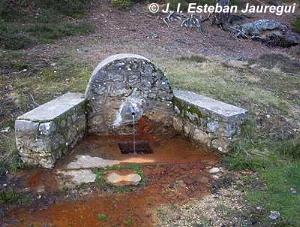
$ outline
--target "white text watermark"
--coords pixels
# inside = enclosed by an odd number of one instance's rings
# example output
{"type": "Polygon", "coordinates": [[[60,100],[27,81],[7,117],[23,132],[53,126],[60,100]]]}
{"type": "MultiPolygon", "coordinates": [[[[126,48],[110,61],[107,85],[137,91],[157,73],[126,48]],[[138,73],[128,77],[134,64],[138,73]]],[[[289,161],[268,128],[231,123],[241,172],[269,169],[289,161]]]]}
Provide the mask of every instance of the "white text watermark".
{"type": "MultiPolygon", "coordinates": [[[[296,3],[289,5],[277,5],[279,6],[271,5],[252,5],[247,3],[243,9],[239,9],[237,5],[226,6],[222,6],[218,4],[214,5],[210,5],[206,4],[202,5],[195,3],[189,3],[187,7],[184,11],[181,4],[182,3],[178,3],[176,7],[171,10],[180,13],[198,14],[203,13],[238,13],[238,12],[250,14],[259,13],[269,13],[274,14],[280,16],[284,14],[294,13],[296,9],[296,3]]],[[[151,13],[156,13],[160,12],[164,13],[168,13],[171,11],[170,2],[164,5],[160,5],[156,3],[152,3],[147,7],[151,13]]]]}

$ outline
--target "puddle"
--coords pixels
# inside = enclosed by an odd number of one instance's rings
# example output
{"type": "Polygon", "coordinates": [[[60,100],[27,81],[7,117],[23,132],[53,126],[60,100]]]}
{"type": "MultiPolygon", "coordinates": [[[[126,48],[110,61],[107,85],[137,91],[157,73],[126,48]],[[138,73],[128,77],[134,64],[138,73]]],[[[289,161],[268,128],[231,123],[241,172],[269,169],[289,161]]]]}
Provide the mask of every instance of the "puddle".
{"type": "Polygon", "coordinates": [[[131,154],[129,153],[138,154],[146,154],[153,153],[151,148],[148,142],[146,141],[138,141],[132,142],[133,141],[129,142],[124,142],[118,143],[119,148],[121,153],[124,154],[131,154]]]}
{"type": "MultiPolygon", "coordinates": [[[[90,170],[85,168],[91,168],[118,163],[122,165],[129,163],[140,163],[146,180],[144,184],[140,184],[136,186],[125,186],[134,188],[133,192],[116,192],[99,190],[95,183],[91,184],[88,193],[78,195],[75,199],[71,196],[67,198],[58,199],[54,204],[44,206],[24,207],[13,208],[7,212],[4,218],[5,222],[12,221],[12,226],[42,225],[57,226],[152,226],[155,221],[154,210],[163,204],[184,203],[194,198],[200,198],[210,192],[211,174],[207,171],[218,163],[218,158],[215,154],[196,147],[187,140],[181,136],[167,137],[162,136],[158,137],[142,134],[137,136],[137,140],[148,142],[153,152],[148,154],[122,154],[117,143],[128,141],[130,137],[124,136],[102,136],[90,135],[83,139],[74,150],[58,162],[54,170],[42,170],[38,169],[31,171],[24,170],[19,176],[26,180],[27,186],[34,192],[40,187],[44,187],[46,198],[48,191],[60,193],[56,175],[60,171],[73,171],[90,170]],[[99,215],[106,218],[99,219],[99,215]]],[[[85,181],[89,179],[82,173],[78,179],[85,181]]]]}
{"type": "Polygon", "coordinates": [[[207,162],[213,161],[217,159],[216,155],[204,149],[196,148],[192,143],[182,136],[167,137],[159,136],[161,137],[145,135],[140,135],[136,136],[137,141],[147,141],[153,153],[137,154],[130,153],[126,154],[120,153],[119,143],[130,141],[131,137],[129,136],[105,136],[89,135],[82,141],[78,145],[71,154],[67,156],[57,164],[56,168],[64,169],[68,167],[69,164],[77,160],[79,156],[83,156],[87,155],[92,157],[96,157],[107,160],[113,160],[122,163],[146,163],[150,164],[165,163],[181,163],[205,160],[207,162]]]}

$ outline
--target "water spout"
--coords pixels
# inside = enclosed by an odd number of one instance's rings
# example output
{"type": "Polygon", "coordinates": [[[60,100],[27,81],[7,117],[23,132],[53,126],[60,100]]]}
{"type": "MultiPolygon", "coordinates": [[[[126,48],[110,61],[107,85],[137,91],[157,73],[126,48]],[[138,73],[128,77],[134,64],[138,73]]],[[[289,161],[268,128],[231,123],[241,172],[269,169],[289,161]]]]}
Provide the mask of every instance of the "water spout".
{"type": "Polygon", "coordinates": [[[132,119],[133,123],[132,121],[133,125],[133,153],[136,154],[136,145],[135,142],[136,144],[135,140],[136,142],[135,134],[135,112],[132,112],[132,119]]]}
{"type": "Polygon", "coordinates": [[[136,89],[134,89],[131,95],[126,98],[121,104],[118,111],[116,113],[116,117],[113,124],[116,128],[122,125],[130,125],[134,122],[136,122],[142,117],[143,113],[143,109],[144,101],[141,97],[141,96],[136,89]]]}

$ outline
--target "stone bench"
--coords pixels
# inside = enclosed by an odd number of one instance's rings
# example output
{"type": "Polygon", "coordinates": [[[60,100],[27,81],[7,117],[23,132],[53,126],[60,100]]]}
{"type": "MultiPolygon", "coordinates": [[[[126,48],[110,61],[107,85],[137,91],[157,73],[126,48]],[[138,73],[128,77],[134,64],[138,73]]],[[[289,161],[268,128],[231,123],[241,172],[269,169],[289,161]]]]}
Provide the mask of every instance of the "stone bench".
{"type": "Polygon", "coordinates": [[[65,153],[76,144],[79,139],[83,137],[86,128],[85,99],[83,94],[79,93],[67,93],[59,97],[32,110],[17,118],[15,125],[16,142],[21,158],[26,164],[48,168],[53,168],[55,161],[61,157],[65,153]]]}
{"type": "Polygon", "coordinates": [[[174,93],[174,108],[177,115],[173,120],[173,125],[176,131],[182,132],[194,141],[200,144],[205,144],[209,147],[214,148],[223,153],[229,152],[233,137],[240,133],[240,127],[245,119],[247,110],[204,96],[189,91],[175,90],[174,93]]]}

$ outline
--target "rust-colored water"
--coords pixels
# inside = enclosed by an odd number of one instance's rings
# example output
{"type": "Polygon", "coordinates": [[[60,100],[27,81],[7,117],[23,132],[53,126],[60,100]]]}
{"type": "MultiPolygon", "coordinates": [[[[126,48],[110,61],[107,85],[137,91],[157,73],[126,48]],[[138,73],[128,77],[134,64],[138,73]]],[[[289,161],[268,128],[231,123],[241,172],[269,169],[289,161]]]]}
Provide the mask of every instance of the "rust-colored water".
{"type": "Polygon", "coordinates": [[[147,166],[142,167],[147,178],[147,185],[143,188],[138,189],[136,192],[111,194],[107,193],[96,193],[92,194],[80,201],[67,201],[52,205],[43,210],[36,210],[30,211],[26,208],[22,208],[13,210],[8,214],[10,218],[20,221],[16,226],[26,226],[30,224],[34,224],[40,226],[47,224],[53,226],[126,226],[126,223],[131,223],[131,226],[152,226],[154,221],[153,210],[162,204],[184,203],[186,201],[193,198],[199,198],[209,192],[209,186],[210,178],[205,170],[205,165],[199,161],[192,163],[155,165],[147,166]],[[99,221],[97,217],[100,214],[104,214],[108,217],[106,221],[99,221]]]}
{"type": "MultiPolygon", "coordinates": [[[[144,187],[138,187],[136,191],[127,193],[119,193],[105,192],[97,190],[75,201],[63,200],[42,209],[38,206],[30,209],[21,207],[10,210],[4,219],[17,220],[12,226],[27,226],[33,224],[36,226],[44,226],[45,223],[49,226],[123,226],[152,226],[155,222],[154,210],[163,204],[183,203],[194,198],[200,198],[209,192],[211,179],[207,171],[207,167],[211,167],[218,162],[218,158],[215,154],[196,147],[186,139],[180,136],[170,137],[157,136],[140,133],[137,137],[137,139],[145,140],[149,142],[153,152],[152,154],[139,155],[131,154],[123,155],[119,149],[117,143],[121,141],[128,141],[132,137],[124,136],[103,136],[89,135],[67,156],[57,164],[56,169],[63,168],[79,154],[87,154],[91,156],[96,156],[108,159],[120,160],[123,163],[135,162],[136,163],[142,163],[142,167],[147,181],[144,187]],[[97,218],[99,214],[105,214],[105,218],[100,220],[97,218]]],[[[41,170],[41,171],[36,170],[29,172],[25,171],[26,181],[31,190],[35,191],[42,185],[47,188],[46,192],[58,190],[57,184],[53,178],[52,171],[41,170]]]]}

